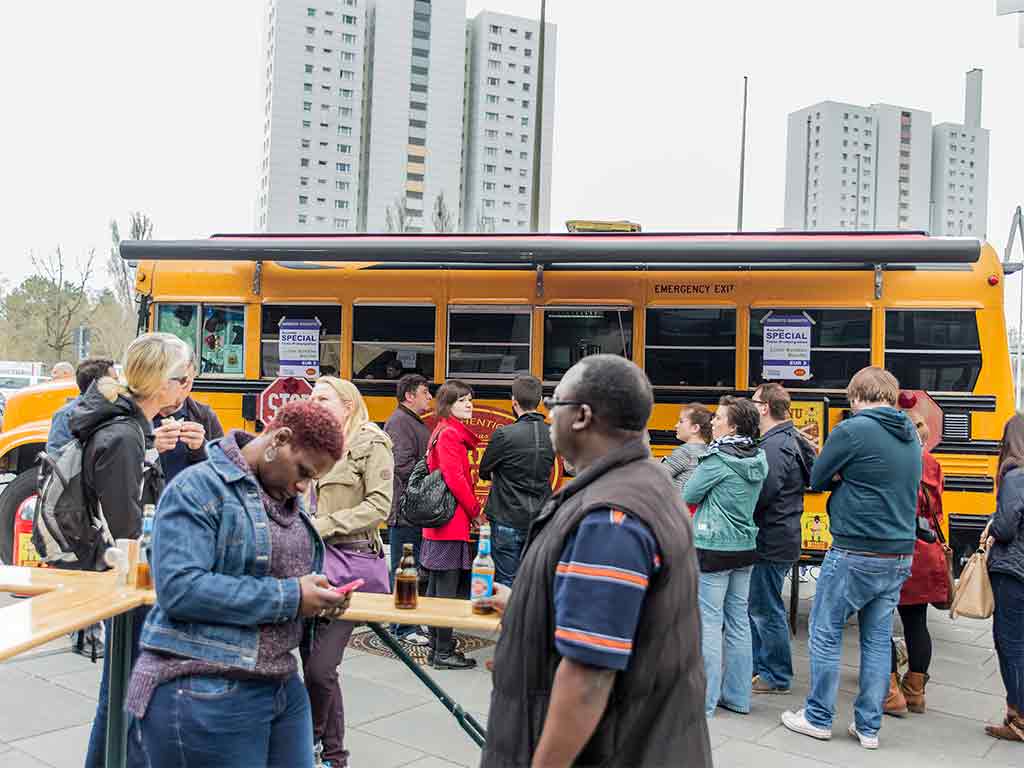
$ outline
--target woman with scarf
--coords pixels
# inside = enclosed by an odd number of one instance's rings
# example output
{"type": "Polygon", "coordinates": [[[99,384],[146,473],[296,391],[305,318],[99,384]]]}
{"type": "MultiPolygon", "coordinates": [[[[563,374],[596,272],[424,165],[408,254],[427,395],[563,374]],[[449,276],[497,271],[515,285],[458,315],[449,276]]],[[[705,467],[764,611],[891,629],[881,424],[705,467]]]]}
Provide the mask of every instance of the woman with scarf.
{"type": "MultiPolygon", "coordinates": [[[[932,640],[926,623],[929,603],[945,603],[948,599],[948,579],[945,555],[937,533],[942,522],[942,497],[943,477],[941,468],[934,456],[925,448],[922,454],[922,477],[918,492],[917,511],[917,534],[910,578],[903,584],[897,609],[902,622],[907,649],[909,671],[901,680],[898,673],[898,654],[893,643],[890,686],[883,710],[886,714],[901,716],[909,712],[922,713],[926,711],[925,691],[932,654],[932,640]]],[[[923,446],[927,446],[931,433],[921,413],[911,409],[908,414],[917,431],[923,446]]]]}
{"type": "MultiPolygon", "coordinates": [[[[369,417],[367,406],[357,388],[350,381],[324,376],[315,385],[311,398],[332,413],[341,425],[345,438],[343,457],[314,485],[314,525],[326,544],[324,573],[336,587],[360,578],[365,582],[360,592],[389,593],[389,576],[379,529],[386,521],[392,506],[394,464],[391,440],[369,417]]],[[[344,746],[344,707],[338,669],[355,624],[345,621],[334,621],[318,633],[312,648],[302,648],[304,678],[312,709],[314,737],[321,744],[320,763],[325,768],[343,768],[348,765],[348,753],[344,746]]]]}
{"type": "Polygon", "coordinates": [[[683,490],[684,503],[698,505],[694,520],[694,541],[701,573],[698,591],[702,623],[702,649],[707,680],[705,714],[710,719],[718,706],[743,714],[749,713],[753,671],[752,642],[748,613],[748,596],[752,567],[757,559],[756,540],[758,529],[753,520],[754,511],[768,468],[765,454],[756,444],[761,414],[750,400],[728,396],[722,398],[712,420],[712,441],[683,490]]]}

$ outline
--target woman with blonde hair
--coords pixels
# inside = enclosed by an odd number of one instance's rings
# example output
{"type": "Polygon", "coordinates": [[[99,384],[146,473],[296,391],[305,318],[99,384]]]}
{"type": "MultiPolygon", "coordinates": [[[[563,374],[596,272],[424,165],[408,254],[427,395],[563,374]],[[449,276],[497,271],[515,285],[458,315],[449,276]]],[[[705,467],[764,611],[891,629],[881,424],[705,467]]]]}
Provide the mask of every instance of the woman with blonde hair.
{"type": "MultiPolygon", "coordinates": [[[[391,440],[370,418],[366,404],[358,390],[350,381],[323,376],[316,383],[311,398],[329,410],[340,422],[345,438],[344,454],[314,486],[314,525],[326,543],[324,570],[329,580],[339,586],[361,577],[365,582],[359,591],[385,593],[390,591],[389,576],[379,529],[387,520],[392,507],[394,464],[391,440]]],[[[343,699],[337,671],[355,625],[346,621],[335,621],[317,633],[313,648],[302,647],[304,677],[312,708],[314,738],[322,744],[321,764],[335,768],[348,766],[348,753],[344,748],[345,729],[343,699]]]]}
{"type": "MultiPolygon", "coordinates": [[[[189,380],[187,372],[191,356],[187,344],[171,334],[149,333],[138,337],[129,345],[124,362],[124,383],[109,377],[98,378],[75,404],[69,419],[71,434],[83,445],[82,478],[86,494],[107,524],[112,539],[140,537],[143,504],[155,503],[163,485],[152,446],[152,419],[163,409],[175,403],[189,380]]],[[[104,764],[110,658],[105,656],[97,708],[87,752],[86,768],[98,768],[104,764]]],[[[110,543],[99,539],[92,551],[77,553],[81,570],[103,570],[103,553],[110,543]]],[[[130,768],[148,765],[135,727],[129,733],[128,764],[130,768]]],[[[139,636],[149,608],[139,608],[133,616],[132,664],[139,655],[139,636]]],[[[109,620],[106,634],[110,637],[109,620]]]]}

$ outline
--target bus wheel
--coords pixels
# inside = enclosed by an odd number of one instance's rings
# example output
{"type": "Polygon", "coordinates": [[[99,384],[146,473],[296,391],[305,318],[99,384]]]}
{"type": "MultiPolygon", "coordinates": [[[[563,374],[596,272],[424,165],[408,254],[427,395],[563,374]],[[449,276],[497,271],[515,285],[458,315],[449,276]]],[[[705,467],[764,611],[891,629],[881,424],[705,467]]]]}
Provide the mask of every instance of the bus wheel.
{"type": "Polygon", "coordinates": [[[37,490],[37,470],[33,468],[22,472],[17,478],[7,485],[0,497],[0,562],[10,565],[37,565],[36,554],[30,542],[37,490]],[[27,555],[28,562],[22,562],[22,558],[27,555]]]}

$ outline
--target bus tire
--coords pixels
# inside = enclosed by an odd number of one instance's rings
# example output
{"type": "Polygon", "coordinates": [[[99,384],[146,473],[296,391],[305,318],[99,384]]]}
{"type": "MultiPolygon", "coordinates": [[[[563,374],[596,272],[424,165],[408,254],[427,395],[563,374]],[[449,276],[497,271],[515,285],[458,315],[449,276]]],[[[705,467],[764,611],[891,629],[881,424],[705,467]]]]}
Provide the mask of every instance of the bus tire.
{"type": "Polygon", "coordinates": [[[0,562],[9,565],[13,564],[15,552],[14,547],[15,516],[22,503],[37,492],[37,470],[33,468],[22,472],[17,478],[8,484],[0,496],[0,562]]]}

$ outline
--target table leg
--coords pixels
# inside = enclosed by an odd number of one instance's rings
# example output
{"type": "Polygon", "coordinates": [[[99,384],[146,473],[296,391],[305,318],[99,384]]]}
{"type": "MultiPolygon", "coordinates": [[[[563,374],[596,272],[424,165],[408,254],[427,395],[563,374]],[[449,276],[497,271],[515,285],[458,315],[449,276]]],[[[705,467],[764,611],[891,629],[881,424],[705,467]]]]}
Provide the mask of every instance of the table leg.
{"type": "Polygon", "coordinates": [[[406,652],[399,641],[392,637],[388,630],[380,624],[368,622],[368,626],[397,657],[409,668],[452,714],[473,741],[480,747],[484,746],[486,733],[484,728],[470,713],[466,711],[443,690],[406,652]]]}
{"type": "Polygon", "coordinates": [[[106,652],[110,659],[108,695],[108,712],[106,742],[106,768],[125,768],[127,757],[127,742],[128,720],[124,712],[124,706],[131,669],[131,641],[133,629],[133,613],[131,611],[112,617],[111,637],[107,638],[106,652]]]}
{"type": "Polygon", "coordinates": [[[795,637],[797,633],[797,624],[799,603],[800,581],[800,564],[798,560],[793,566],[791,576],[790,617],[789,615],[791,634],[795,637]]]}

